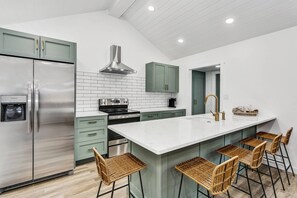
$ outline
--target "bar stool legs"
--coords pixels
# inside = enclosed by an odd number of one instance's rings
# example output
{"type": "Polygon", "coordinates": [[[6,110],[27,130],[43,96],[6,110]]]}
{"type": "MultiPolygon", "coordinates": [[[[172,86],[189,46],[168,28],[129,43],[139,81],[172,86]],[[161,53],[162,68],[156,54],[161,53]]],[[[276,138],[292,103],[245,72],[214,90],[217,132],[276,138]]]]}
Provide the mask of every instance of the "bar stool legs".
{"type": "Polygon", "coordinates": [[[97,197],[99,197],[100,192],[102,184],[102,181],[100,181],[100,183],[99,188],[97,193],[97,197]]]}
{"type": "Polygon", "coordinates": [[[257,168],[256,170],[259,178],[260,184],[261,182],[261,187],[264,194],[264,197],[266,198],[267,197],[266,194],[265,190],[261,177],[259,169],[257,168]]]}
{"type": "Polygon", "coordinates": [[[141,172],[139,171],[140,185],[141,185],[142,197],[144,198],[144,193],[142,181],[141,172]]]}
{"type": "Polygon", "coordinates": [[[178,198],[180,198],[181,191],[183,179],[183,174],[181,174],[180,186],[179,189],[178,198]]]}
{"type": "Polygon", "coordinates": [[[294,177],[295,177],[295,174],[293,169],[292,166],[288,152],[285,144],[283,144],[283,145],[285,149],[286,155],[287,160],[288,158],[289,163],[289,167],[288,168],[290,167],[294,177]]]}
{"type": "Polygon", "coordinates": [[[246,165],[244,166],[245,168],[246,176],[248,185],[249,193],[251,198],[252,198],[252,193],[250,185],[250,180],[248,174],[248,169],[246,165]]]}
{"type": "Polygon", "coordinates": [[[265,152],[267,163],[268,168],[269,172],[269,174],[271,181],[274,193],[275,197],[277,197],[275,187],[275,182],[273,180],[271,169],[269,162],[268,156],[266,152],[265,152]]]}
{"type": "Polygon", "coordinates": [[[277,163],[275,155],[273,155],[274,160],[276,165],[279,176],[282,186],[283,190],[285,190],[285,189],[282,179],[280,171],[278,165],[278,163],[277,163]]]}

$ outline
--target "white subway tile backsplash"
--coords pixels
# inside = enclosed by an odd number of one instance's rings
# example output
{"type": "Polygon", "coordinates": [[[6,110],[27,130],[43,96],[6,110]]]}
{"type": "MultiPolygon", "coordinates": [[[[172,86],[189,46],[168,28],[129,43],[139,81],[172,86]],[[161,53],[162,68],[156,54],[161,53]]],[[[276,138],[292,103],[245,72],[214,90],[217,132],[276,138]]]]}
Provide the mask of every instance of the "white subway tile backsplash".
{"type": "Polygon", "coordinates": [[[77,88],[76,97],[77,101],[76,106],[78,112],[89,111],[94,111],[98,110],[98,99],[103,98],[129,98],[129,108],[134,109],[139,108],[164,107],[168,105],[168,99],[171,97],[175,97],[175,94],[165,93],[157,93],[145,92],[145,77],[129,76],[130,75],[125,76],[113,74],[107,74],[78,71],[77,74],[77,88]]]}

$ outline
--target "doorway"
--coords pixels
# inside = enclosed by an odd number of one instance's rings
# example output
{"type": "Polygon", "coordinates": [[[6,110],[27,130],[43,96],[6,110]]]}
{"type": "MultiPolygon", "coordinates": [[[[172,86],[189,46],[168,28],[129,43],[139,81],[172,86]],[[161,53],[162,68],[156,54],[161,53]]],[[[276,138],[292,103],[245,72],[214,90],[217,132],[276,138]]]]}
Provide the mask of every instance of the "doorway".
{"type": "Polygon", "coordinates": [[[220,65],[213,65],[211,66],[205,67],[192,70],[192,115],[208,113],[211,111],[215,111],[215,99],[213,98],[209,98],[209,100],[206,105],[204,104],[205,100],[205,97],[210,94],[214,94],[218,97],[219,101],[219,105],[218,107],[220,112],[220,101],[221,85],[220,87],[221,82],[220,69],[220,65]]]}

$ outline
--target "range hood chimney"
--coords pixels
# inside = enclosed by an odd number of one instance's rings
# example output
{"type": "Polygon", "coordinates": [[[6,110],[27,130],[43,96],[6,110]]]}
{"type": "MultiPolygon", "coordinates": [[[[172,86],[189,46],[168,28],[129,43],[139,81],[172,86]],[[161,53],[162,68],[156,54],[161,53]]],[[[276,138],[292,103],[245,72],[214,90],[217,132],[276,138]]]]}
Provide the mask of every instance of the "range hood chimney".
{"type": "Polygon", "coordinates": [[[120,46],[112,45],[110,48],[110,63],[102,69],[101,68],[100,72],[110,73],[121,74],[131,74],[136,73],[136,71],[122,63],[121,62],[121,48],[120,46]]]}

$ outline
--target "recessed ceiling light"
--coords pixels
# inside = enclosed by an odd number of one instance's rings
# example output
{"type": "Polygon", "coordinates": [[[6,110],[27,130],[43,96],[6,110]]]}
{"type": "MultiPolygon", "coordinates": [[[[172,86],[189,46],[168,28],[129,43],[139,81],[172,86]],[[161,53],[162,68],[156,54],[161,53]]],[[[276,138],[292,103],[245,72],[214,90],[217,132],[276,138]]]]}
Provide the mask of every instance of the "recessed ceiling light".
{"type": "Polygon", "coordinates": [[[225,22],[228,24],[232,24],[234,21],[234,19],[232,18],[228,18],[228,20],[227,18],[225,22]]]}
{"type": "Polygon", "coordinates": [[[152,6],[148,6],[148,8],[147,9],[152,12],[156,9],[152,6]]]}
{"type": "Polygon", "coordinates": [[[180,43],[183,43],[184,41],[184,40],[180,38],[181,39],[176,40],[180,43]]]}

